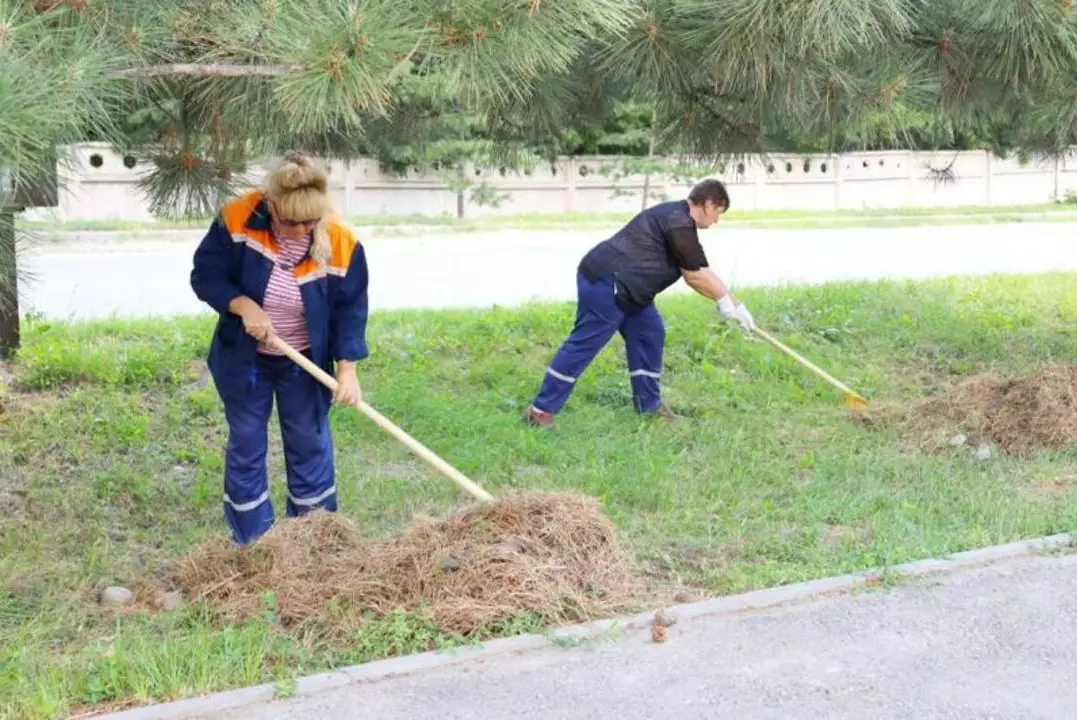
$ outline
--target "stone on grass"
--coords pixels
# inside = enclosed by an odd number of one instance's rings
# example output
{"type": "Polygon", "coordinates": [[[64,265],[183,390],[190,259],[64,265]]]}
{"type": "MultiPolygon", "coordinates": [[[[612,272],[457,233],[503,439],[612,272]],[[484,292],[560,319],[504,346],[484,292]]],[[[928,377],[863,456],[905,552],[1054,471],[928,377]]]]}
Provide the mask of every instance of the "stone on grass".
{"type": "Polygon", "coordinates": [[[975,453],[976,459],[983,461],[991,459],[992,455],[991,446],[985,443],[984,444],[980,444],[975,453]]]}
{"type": "Polygon", "coordinates": [[[103,606],[110,607],[120,607],[128,605],[132,603],[134,599],[134,594],[126,588],[118,586],[111,586],[103,590],[100,597],[100,601],[103,606]]]}
{"type": "Polygon", "coordinates": [[[692,603],[697,601],[697,596],[691,592],[681,590],[674,597],[674,602],[682,604],[692,603]]]}
{"type": "Polygon", "coordinates": [[[966,444],[967,440],[966,436],[962,434],[958,434],[951,438],[950,443],[951,446],[956,447],[962,446],[966,444]]]}
{"type": "Polygon", "coordinates": [[[181,592],[177,591],[174,591],[165,593],[160,602],[160,607],[163,612],[172,612],[181,608],[183,604],[183,596],[181,592]]]}

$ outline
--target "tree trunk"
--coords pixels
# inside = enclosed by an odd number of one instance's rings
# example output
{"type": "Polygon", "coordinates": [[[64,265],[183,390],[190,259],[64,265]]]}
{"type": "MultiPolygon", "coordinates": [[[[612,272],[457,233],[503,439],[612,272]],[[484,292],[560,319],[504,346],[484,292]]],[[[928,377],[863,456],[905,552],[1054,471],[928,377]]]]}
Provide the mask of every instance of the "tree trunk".
{"type": "Polygon", "coordinates": [[[0,359],[8,359],[18,350],[20,343],[20,334],[15,222],[13,211],[0,208],[0,359]]]}

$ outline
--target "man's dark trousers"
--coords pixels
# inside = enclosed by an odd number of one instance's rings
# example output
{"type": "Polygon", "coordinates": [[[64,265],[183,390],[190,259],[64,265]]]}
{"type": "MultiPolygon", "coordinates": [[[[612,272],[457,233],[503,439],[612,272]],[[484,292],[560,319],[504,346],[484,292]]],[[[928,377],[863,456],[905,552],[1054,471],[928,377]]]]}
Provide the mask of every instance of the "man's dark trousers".
{"type": "Polygon", "coordinates": [[[641,412],[655,411],[661,406],[660,386],[665,330],[660,314],[652,302],[639,312],[626,313],[617,305],[614,281],[610,275],[592,281],[577,272],[578,302],[574,328],[549,365],[541,387],[532,405],[538,410],[551,413],[559,412],[571,394],[579,377],[616,332],[620,332],[625,342],[627,361],[635,408],[641,412]]]}

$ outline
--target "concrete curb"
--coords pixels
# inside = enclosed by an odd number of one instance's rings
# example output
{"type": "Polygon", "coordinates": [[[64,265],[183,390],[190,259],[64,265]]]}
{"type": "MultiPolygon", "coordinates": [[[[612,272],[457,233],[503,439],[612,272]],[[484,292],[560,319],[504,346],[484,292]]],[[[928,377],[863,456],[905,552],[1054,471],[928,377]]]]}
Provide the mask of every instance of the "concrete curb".
{"type": "MultiPolygon", "coordinates": [[[[892,222],[929,224],[934,220],[946,221],[965,220],[967,225],[996,224],[986,219],[1000,217],[1025,221],[1077,221],[1077,211],[1034,212],[1001,211],[994,213],[970,214],[942,214],[936,215],[902,214],[869,216],[789,217],[726,220],[730,227],[746,229],[767,229],[792,223],[808,228],[841,229],[851,225],[854,229],[870,223],[869,227],[884,229],[892,222]]],[[[206,228],[146,228],[131,229],[71,230],[39,228],[19,229],[22,236],[37,238],[54,243],[75,244],[100,244],[123,243],[138,240],[158,242],[197,242],[205,234],[206,228]]],[[[451,225],[424,224],[414,225],[389,225],[354,225],[364,237],[393,237],[403,234],[413,235],[471,233],[497,233],[507,231],[533,233],[551,232],[574,229],[571,225],[529,228],[512,227],[462,228],[451,225]]],[[[577,228],[582,231],[594,230],[595,224],[582,224],[577,228]]],[[[611,220],[603,224],[615,226],[618,222],[611,220]]]]}
{"type": "Polygon", "coordinates": [[[198,228],[186,229],[171,228],[159,229],[148,228],[137,230],[74,230],[70,231],[38,230],[23,231],[26,237],[38,239],[51,243],[96,245],[118,243],[123,244],[138,240],[159,243],[198,242],[204,235],[207,230],[198,228]]]}
{"type": "MultiPolygon", "coordinates": [[[[988,565],[1005,560],[1077,544],[1074,534],[1064,533],[1046,537],[964,552],[941,558],[924,559],[884,569],[877,569],[668,607],[667,612],[679,620],[770,608],[834,593],[845,592],[869,585],[881,577],[911,579],[988,565]]],[[[545,635],[527,635],[494,640],[473,648],[457,648],[377,661],[298,679],[292,696],[305,696],[360,682],[371,682],[464,662],[548,647],[558,640],[579,640],[600,637],[612,631],[643,628],[651,624],[653,612],[554,629],[545,635]]],[[[277,683],[266,684],[163,704],[96,716],[100,720],[191,720],[214,717],[217,713],[274,700],[277,683]]]]}

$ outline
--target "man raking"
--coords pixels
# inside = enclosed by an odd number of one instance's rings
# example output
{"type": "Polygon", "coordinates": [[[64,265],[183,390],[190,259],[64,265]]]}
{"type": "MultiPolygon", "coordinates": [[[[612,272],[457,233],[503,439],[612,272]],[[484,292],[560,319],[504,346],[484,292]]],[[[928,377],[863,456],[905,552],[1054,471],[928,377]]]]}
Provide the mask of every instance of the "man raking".
{"type": "Polygon", "coordinates": [[[598,244],[582,258],[577,274],[578,302],[574,328],[548,366],[541,388],[524,417],[532,425],[548,426],[567,401],[579,377],[617,331],[624,338],[634,406],[640,413],[655,413],[669,420],[677,417],[661,399],[660,386],[665,331],[662,318],[654,304],[654,298],[682,277],[691,288],[715,302],[721,318],[738,322],[747,333],[754,329],[753,320],[745,306],[730,294],[724,282],[710,269],[696,230],[711,227],[730,206],[727,190],[719,180],[707,179],[694,186],[686,200],[667,202],[645,209],[609,239],[598,244]]]}

